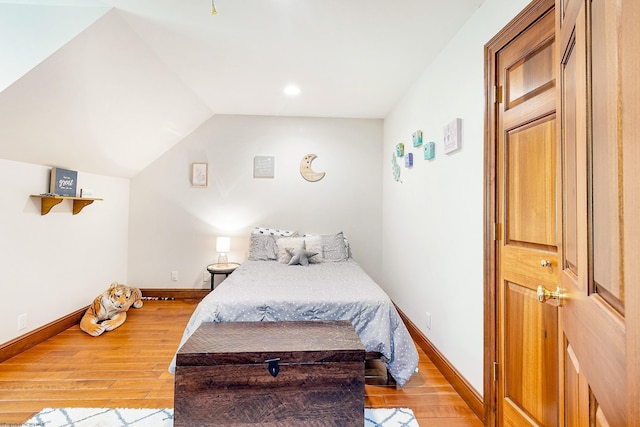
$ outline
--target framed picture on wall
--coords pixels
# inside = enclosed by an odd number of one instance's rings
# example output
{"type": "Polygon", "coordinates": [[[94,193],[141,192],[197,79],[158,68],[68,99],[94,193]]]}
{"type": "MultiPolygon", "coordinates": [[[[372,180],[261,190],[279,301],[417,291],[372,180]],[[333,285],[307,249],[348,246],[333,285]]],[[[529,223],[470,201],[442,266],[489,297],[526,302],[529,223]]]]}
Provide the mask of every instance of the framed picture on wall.
{"type": "Polygon", "coordinates": [[[444,128],[444,143],[443,145],[444,149],[444,153],[447,154],[460,149],[462,145],[461,146],[462,136],[462,121],[460,118],[456,118],[456,119],[448,124],[444,128]]]}
{"type": "Polygon", "coordinates": [[[274,178],[274,172],[275,156],[254,156],[254,178],[274,178]]]}
{"type": "Polygon", "coordinates": [[[208,187],[208,163],[200,163],[194,162],[192,163],[191,178],[192,186],[199,187],[208,187]]]}

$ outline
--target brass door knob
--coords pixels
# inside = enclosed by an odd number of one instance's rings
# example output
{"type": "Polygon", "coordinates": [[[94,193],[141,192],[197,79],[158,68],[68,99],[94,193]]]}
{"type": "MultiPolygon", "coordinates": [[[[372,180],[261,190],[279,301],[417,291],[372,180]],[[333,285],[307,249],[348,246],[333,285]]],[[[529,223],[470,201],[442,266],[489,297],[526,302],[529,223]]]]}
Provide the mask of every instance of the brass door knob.
{"type": "Polygon", "coordinates": [[[557,301],[558,306],[561,306],[564,296],[561,292],[560,287],[557,287],[555,291],[550,291],[546,289],[543,285],[539,285],[537,289],[537,298],[539,302],[543,303],[550,299],[553,299],[557,301]]]}

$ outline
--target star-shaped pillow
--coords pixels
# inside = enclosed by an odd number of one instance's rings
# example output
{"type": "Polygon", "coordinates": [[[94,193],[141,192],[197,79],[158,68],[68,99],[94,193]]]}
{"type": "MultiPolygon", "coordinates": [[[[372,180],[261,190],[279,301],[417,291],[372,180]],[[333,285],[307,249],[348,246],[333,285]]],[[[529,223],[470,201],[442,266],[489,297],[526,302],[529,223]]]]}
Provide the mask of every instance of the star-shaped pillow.
{"type": "Polygon", "coordinates": [[[309,258],[318,254],[315,252],[311,252],[306,250],[305,242],[303,241],[300,247],[294,250],[289,248],[286,249],[287,251],[292,257],[288,264],[289,265],[296,265],[309,266],[309,258]]]}

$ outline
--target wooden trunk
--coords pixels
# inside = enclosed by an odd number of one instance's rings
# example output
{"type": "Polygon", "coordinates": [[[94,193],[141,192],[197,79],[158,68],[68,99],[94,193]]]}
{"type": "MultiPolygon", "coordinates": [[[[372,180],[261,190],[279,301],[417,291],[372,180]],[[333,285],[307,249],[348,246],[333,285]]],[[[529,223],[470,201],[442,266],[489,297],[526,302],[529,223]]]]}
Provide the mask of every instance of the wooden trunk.
{"type": "Polygon", "coordinates": [[[240,426],[244,425],[285,426],[293,425],[352,426],[361,427],[364,423],[364,372],[365,350],[350,321],[294,321],[290,322],[230,322],[202,324],[178,351],[175,377],[174,426],[240,426]]]}

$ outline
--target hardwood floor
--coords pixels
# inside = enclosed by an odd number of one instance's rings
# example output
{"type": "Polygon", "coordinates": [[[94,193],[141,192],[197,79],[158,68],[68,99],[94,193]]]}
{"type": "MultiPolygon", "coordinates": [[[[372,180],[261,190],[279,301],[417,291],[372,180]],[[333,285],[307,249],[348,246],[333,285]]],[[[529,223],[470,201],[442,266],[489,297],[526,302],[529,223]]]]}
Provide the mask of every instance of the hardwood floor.
{"type": "MultiPolygon", "coordinates": [[[[166,370],[177,348],[185,326],[196,304],[197,300],[176,300],[172,301],[146,301],[142,309],[130,309],[126,323],[116,330],[95,338],[83,333],[77,325],[38,345],[0,364],[0,426],[23,423],[45,407],[103,407],[158,408],[173,407],[174,377],[166,370]]],[[[365,406],[370,407],[410,407],[421,426],[438,427],[482,426],[481,422],[421,350],[420,355],[419,374],[413,377],[401,391],[392,386],[365,385],[365,406]]]]}

